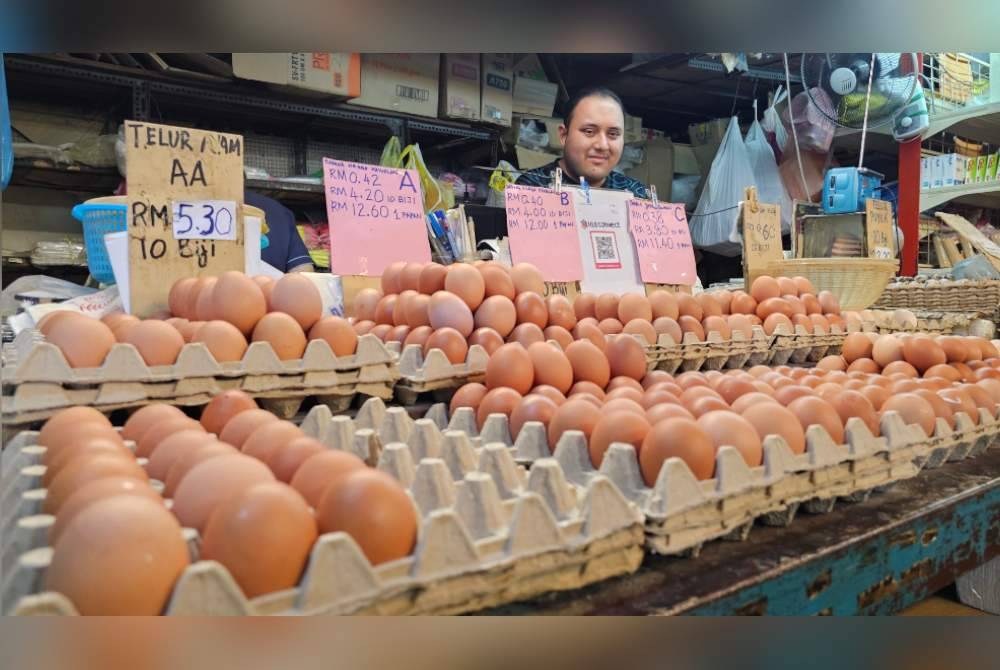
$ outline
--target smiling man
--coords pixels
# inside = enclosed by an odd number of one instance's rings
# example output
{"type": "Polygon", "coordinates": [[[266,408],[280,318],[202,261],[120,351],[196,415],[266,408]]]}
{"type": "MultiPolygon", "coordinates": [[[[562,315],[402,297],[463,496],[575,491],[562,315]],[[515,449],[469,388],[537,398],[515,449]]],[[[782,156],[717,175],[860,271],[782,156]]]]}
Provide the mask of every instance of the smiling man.
{"type": "Polygon", "coordinates": [[[564,183],[579,185],[581,175],[590,187],[631,191],[636,197],[649,198],[648,190],[645,185],[615,169],[621,158],[624,145],[624,110],[620,98],[608,88],[594,87],[581,90],[569,102],[566,108],[564,122],[559,128],[560,141],[563,146],[563,157],[549,164],[522,173],[516,184],[550,188],[556,167],[562,168],[564,183]]]}

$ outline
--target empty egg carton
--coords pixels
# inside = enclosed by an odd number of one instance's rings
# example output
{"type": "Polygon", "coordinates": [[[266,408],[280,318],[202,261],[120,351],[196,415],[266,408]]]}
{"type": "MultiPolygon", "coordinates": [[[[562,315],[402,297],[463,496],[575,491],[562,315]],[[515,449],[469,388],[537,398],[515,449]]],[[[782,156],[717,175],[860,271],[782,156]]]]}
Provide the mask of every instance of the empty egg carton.
{"type": "Polygon", "coordinates": [[[396,388],[396,398],[404,404],[413,404],[421,393],[433,391],[455,389],[467,383],[484,381],[489,356],[483,347],[475,345],[469,348],[465,362],[458,364],[451,363],[440,349],[430,349],[425,359],[419,345],[409,345],[402,349],[399,360],[400,379],[396,388]]]}

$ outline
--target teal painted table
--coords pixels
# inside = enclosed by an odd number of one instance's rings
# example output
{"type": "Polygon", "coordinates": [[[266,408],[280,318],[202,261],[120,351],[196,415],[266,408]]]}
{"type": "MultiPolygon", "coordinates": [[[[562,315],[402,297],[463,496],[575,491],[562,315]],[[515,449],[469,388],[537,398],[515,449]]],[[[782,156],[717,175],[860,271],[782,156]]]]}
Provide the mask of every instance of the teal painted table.
{"type": "Polygon", "coordinates": [[[948,464],[902,483],[859,504],[839,503],[832,513],[814,516],[801,512],[787,528],[754,527],[745,542],[719,541],[706,545],[697,559],[648,556],[639,571],[631,576],[610,580],[579,591],[550,595],[534,601],[491,611],[496,614],[686,614],[729,615],[738,614],[813,615],[892,614],[910,606],[955,581],[958,576],[1000,555],[1000,448],[965,462],[948,464]]]}

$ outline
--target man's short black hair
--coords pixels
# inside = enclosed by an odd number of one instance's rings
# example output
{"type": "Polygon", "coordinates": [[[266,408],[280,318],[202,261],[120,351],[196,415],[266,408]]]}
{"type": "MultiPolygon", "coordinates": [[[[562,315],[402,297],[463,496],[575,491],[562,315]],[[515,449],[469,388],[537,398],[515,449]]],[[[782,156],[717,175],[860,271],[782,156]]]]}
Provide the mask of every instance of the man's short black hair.
{"type": "Polygon", "coordinates": [[[599,86],[593,86],[580,89],[572,96],[565,106],[564,117],[564,125],[569,129],[572,116],[576,108],[581,101],[587,98],[596,96],[613,100],[622,110],[623,116],[626,112],[622,101],[616,93],[607,87],[599,86]]]}

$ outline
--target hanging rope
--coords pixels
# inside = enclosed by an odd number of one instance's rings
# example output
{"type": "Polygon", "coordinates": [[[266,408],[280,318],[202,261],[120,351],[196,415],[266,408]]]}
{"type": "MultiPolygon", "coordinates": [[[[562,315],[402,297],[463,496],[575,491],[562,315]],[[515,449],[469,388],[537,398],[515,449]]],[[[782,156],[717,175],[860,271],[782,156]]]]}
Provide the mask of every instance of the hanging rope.
{"type": "Polygon", "coordinates": [[[783,53],[783,57],[786,80],[786,85],[788,92],[788,106],[789,116],[793,139],[799,171],[805,195],[811,205],[813,202],[804,173],[804,169],[802,164],[793,111],[793,100],[791,90],[790,74],[787,53],[783,53]]]}
{"type": "Polygon", "coordinates": [[[863,120],[858,168],[862,168],[863,164],[869,109],[871,89],[874,76],[875,53],[872,53],[871,59],[869,76],[867,84],[863,120]]]}

